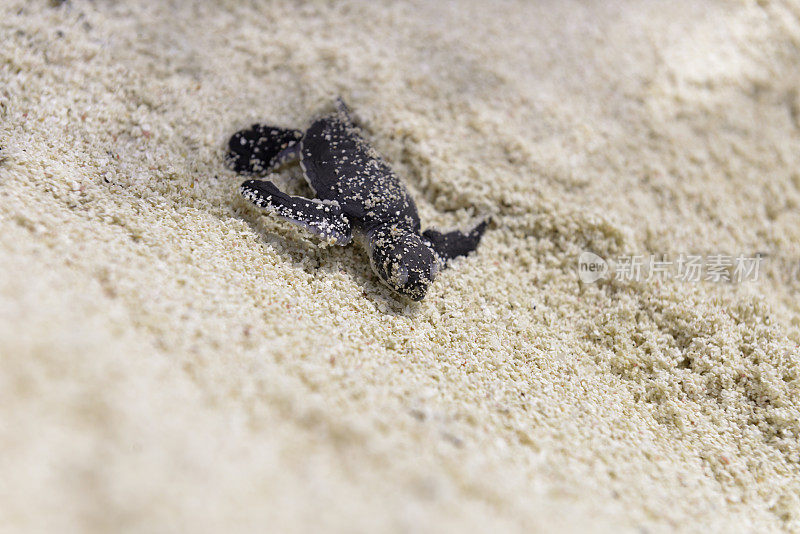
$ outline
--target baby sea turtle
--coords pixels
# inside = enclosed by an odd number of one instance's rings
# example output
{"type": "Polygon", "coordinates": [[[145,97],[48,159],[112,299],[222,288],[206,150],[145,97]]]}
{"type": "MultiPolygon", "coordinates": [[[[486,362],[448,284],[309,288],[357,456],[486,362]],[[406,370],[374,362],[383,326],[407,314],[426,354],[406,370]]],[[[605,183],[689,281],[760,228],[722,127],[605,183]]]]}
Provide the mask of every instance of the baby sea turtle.
{"type": "Polygon", "coordinates": [[[265,173],[298,158],[305,178],[317,198],[311,199],[289,195],[279,190],[270,180],[247,180],[240,187],[241,194],[256,205],[339,245],[348,245],[355,234],[365,245],[374,273],[394,291],[415,301],[422,300],[439,270],[450,260],[475,250],[487,226],[486,220],[467,233],[456,231],[445,233],[430,229],[420,233],[420,219],[414,202],[406,188],[377,151],[368,144],[354,125],[347,107],[339,98],[336,111],[315,121],[305,132],[260,124],[238,132],[229,141],[229,159],[236,172],[265,173]]]}

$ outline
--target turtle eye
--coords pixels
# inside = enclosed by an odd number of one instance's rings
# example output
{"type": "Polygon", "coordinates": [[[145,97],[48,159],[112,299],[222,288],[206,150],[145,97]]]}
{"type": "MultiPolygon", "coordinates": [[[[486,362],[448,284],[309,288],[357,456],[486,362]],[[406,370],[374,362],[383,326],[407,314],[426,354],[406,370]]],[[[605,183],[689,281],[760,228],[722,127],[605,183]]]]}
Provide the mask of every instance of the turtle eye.
{"type": "Polygon", "coordinates": [[[404,265],[400,264],[395,264],[393,267],[393,281],[396,283],[397,287],[403,287],[407,283],[409,276],[409,272],[408,268],[404,265]]]}
{"type": "Polygon", "coordinates": [[[430,280],[433,281],[437,276],[440,269],[439,263],[438,261],[434,259],[435,260],[431,263],[430,270],[429,275],[430,273],[430,280]]]}

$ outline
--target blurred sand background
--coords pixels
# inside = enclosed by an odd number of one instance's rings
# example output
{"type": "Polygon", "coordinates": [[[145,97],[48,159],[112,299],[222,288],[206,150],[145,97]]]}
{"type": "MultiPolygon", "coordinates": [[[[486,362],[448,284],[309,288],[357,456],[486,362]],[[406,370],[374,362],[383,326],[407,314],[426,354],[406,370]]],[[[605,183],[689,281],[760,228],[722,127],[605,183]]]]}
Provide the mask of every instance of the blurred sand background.
{"type": "MultiPolygon", "coordinates": [[[[790,2],[687,1],[317,2],[145,2],[4,0],[0,13],[0,532],[318,532],[611,531],[800,532],[800,303],[800,6],[790,2]],[[254,211],[236,194],[240,179],[222,163],[227,137],[256,120],[301,128],[340,94],[347,100],[372,143],[391,162],[416,197],[425,226],[462,227],[489,213],[494,221],[477,253],[448,268],[420,306],[399,302],[378,282],[360,249],[323,247],[290,226],[254,211]],[[580,283],[576,261],[585,249],[607,258],[630,254],[764,254],[759,281],[743,284],[664,281],[580,283]]],[[[286,185],[300,170],[286,167],[272,178],[286,185]]]]}

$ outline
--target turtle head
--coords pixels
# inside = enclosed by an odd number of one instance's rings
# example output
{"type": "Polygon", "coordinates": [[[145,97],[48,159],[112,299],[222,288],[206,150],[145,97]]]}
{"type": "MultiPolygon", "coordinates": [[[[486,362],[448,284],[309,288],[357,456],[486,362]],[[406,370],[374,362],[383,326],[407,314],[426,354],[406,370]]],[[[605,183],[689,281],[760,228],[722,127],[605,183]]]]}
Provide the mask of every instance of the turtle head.
{"type": "Polygon", "coordinates": [[[418,233],[393,226],[381,226],[367,234],[367,241],[372,268],[381,280],[398,293],[415,301],[421,301],[426,294],[429,286],[436,276],[440,267],[440,260],[431,248],[418,233]]]}

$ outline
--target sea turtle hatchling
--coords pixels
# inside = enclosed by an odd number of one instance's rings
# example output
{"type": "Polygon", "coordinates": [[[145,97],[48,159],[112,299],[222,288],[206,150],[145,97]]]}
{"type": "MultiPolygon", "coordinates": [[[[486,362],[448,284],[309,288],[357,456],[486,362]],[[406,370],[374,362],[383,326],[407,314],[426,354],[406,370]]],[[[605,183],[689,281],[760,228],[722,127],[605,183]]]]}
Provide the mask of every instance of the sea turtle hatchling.
{"type": "Polygon", "coordinates": [[[305,132],[260,124],[256,124],[233,135],[229,142],[229,159],[236,172],[266,173],[289,161],[299,159],[304,176],[317,198],[311,199],[287,195],[268,180],[246,180],[240,187],[242,195],[256,205],[339,245],[348,245],[355,234],[364,244],[374,271],[380,279],[396,292],[415,301],[422,300],[439,270],[450,260],[475,250],[487,226],[486,220],[467,233],[456,231],[445,233],[430,229],[422,232],[416,206],[407,189],[382,158],[363,138],[353,123],[347,106],[339,98],[336,111],[315,121],[305,132]]]}

